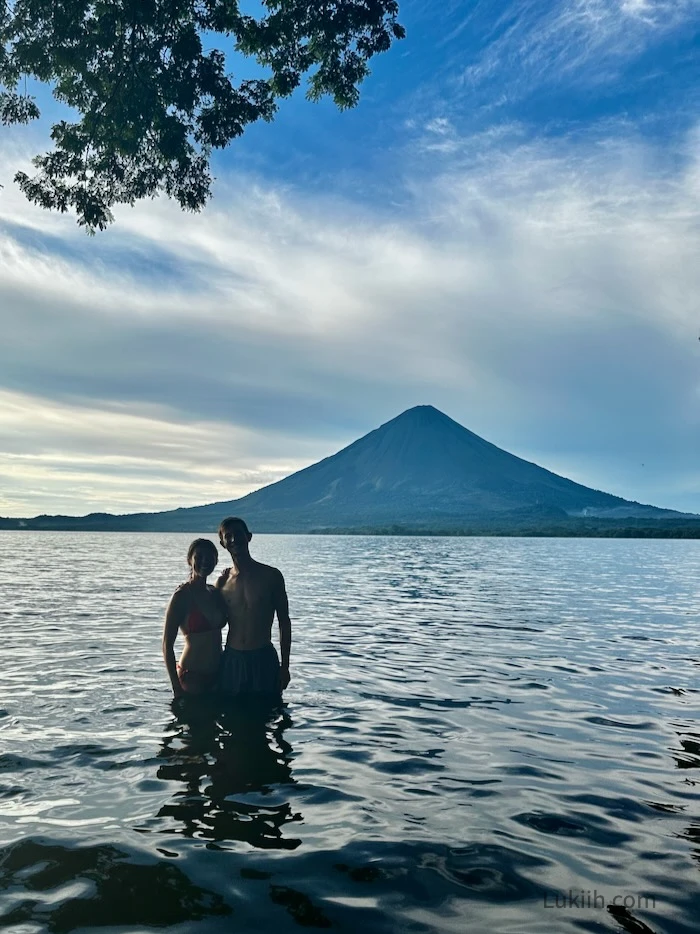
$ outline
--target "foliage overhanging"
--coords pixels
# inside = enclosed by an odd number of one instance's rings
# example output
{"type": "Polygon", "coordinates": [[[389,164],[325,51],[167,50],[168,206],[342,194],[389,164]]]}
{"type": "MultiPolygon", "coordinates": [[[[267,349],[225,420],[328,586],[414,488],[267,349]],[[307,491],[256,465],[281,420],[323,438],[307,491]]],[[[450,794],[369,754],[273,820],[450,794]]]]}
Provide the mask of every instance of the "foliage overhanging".
{"type": "Polygon", "coordinates": [[[16,173],[15,180],[29,200],[47,209],[75,210],[78,222],[91,233],[113,222],[112,206],[166,193],[185,210],[199,211],[211,192],[210,157],[213,149],[223,148],[258,120],[271,121],[279,99],[290,96],[308,75],[307,97],[314,101],[329,95],[341,110],[355,105],[372,56],[386,50],[405,33],[398,21],[398,0],[261,0],[257,17],[243,11],[236,0],[18,0],[0,6],[0,120],[4,125],[27,122],[41,116],[35,99],[26,90],[27,76],[49,85],[55,98],[76,112],[76,121],[61,120],[52,126],[53,150],[33,159],[37,174],[16,173]],[[227,55],[232,52],[255,60],[263,76],[237,80],[227,70],[227,55]]]}

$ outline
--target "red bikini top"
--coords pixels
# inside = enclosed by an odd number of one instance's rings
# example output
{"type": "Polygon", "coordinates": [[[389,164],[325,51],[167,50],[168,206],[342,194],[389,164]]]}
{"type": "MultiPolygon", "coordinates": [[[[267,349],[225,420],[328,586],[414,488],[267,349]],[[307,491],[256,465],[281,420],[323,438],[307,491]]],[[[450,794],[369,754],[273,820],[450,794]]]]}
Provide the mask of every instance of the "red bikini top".
{"type": "Polygon", "coordinates": [[[181,628],[185,635],[189,635],[195,633],[207,632],[220,630],[225,624],[225,620],[220,624],[213,624],[199,609],[193,609],[188,614],[181,628]]]}

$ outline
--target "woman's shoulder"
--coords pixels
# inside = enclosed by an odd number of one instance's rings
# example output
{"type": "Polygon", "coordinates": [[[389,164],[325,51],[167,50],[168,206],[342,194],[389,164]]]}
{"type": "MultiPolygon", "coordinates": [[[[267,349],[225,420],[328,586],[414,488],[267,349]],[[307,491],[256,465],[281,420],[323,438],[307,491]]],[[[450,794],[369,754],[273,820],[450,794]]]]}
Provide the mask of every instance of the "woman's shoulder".
{"type": "Polygon", "coordinates": [[[191,592],[191,582],[183,582],[176,587],[171,599],[174,600],[180,601],[189,596],[191,592]]]}
{"type": "Polygon", "coordinates": [[[173,612],[179,615],[188,611],[192,598],[188,583],[182,583],[176,587],[169,601],[167,612],[172,613],[173,612]]]}

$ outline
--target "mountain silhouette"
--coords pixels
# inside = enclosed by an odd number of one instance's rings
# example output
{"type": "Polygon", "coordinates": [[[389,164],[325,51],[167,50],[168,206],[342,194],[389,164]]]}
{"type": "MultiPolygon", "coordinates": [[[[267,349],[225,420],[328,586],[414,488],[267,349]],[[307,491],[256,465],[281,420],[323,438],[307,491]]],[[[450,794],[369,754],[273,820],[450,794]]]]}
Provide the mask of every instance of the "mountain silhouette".
{"type": "Polygon", "coordinates": [[[267,532],[294,532],[383,528],[399,525],[414,528],[462,528],[470,524],[539,522],[584,517],[619,519],[682,518],[684,514],[641,504],[583,486],[511,454],[486,441],[428,404],[409,409],[330,457],[239,499],[164,512],[119,516],[100,514],[77,518],[43,516],[23,522],[27,528],[105,528],[162,531],[194,531],[215,530],[221,518],[231,514],[244,517],[252,530],[267,532]]]}
{"type": "Polygon", "coordinates": [[[314,526],[352,526],[392,522],[416,524],[512,514],[614,516],[669,515],[673,514],[582,486],[515,456],[489,443],[429,404],[413,407],[330,457],[228,505],[253,520],[281,522],[288,519],[314,526]]]}

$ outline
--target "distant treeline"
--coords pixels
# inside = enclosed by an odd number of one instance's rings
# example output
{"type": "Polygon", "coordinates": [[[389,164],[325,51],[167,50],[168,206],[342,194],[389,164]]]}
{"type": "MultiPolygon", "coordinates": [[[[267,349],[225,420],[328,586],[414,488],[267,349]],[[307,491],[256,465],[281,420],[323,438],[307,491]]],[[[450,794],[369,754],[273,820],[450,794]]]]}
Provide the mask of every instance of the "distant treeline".
{"type": "MultiPolygon", "coordinates": [[[[464,525],[413,525],[398,523],[381,525],[341,526],[324,528],[263,521],[251,522],[251,531],[265,534],[362,535],[387,536],[434,536],[545,537],[602,537],[637,538],[700,539],[700,520],[631,518],[621,519],[572,518],[568,520],[475,521],[464,525]]],[[[44,531],[139,532],[188,532],[192,534],[214,534],[219,520],[200,520],[196,525],[182,517],[165,525],[149,515],[112,517],[100,513],[85,517],[67,517],[43,516],[25,520],[0,518],[0,530],[44,531]]]]}
{"type": "Polygon", "coordinates": [[[463,528],[419,528],[397,524],[384,527],[328,528],[311,530],[310,534],[409,536],[489,537],[601,537],[634,538],[700,539],[700,523],[674,520],[656,520],[652,526],[646,520],[637,520],[640,524],[633,524],[634,520],[601,520],[597,522],[581,522],[503,526],[489,524],[468,526],[463,528]]]}

